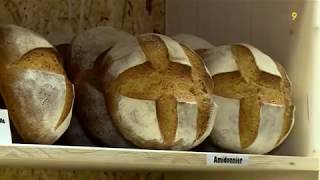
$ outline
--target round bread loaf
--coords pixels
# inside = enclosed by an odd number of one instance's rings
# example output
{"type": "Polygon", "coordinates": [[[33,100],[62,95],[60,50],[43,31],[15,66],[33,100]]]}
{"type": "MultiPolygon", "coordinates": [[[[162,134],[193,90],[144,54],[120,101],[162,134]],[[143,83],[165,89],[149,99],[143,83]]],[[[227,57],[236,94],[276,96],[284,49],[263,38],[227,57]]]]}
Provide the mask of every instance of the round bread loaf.
{"type": "Polygon", "coordinates": [[[201,57],[191,50],[180,45],[175,41],[163,35],[155,34],[147,34],[138,36],[134,39],[119,43],[109,52],[105,63],[107,68],[104,80],[107,99],[108,109],[114,121],[124,136],[133,143],[142,148],[163,149],[188,150],[200,144],[210,133],[214,124],[215,112],[215,108],[211,98],[212,82],[209,74],[206,70],[201,57]]]}
{"type": "Polygon", "coordinates": [[[9,111],[10,118],[19,134],[25,142],[30,143],[52,144],[65,132],[70,122],[72,112],[73,98],[73,88],[66,76],[63,68],[59,61],[59,57],[56,51],[46,40],[35,33],[26,29],[12,25],[0,25],[0,92],[9,111]]]}
{"type": "Polygon", "coordinates": [[[269,152],[282,143],[289,133],[294,123],[294,106],[292,105],[290,83],[287,75],[283,67],[278,63],[273,61],[271,58],[252,46],[245,44],[222,46],[208,50],[205,55],[205,63],[206,63],[214,82],[214,102],[219,106],[215,125],[212,132],[211,137],[215,143],[221,147],[235,152],[248,153],[264,154],[269,152]]]}
{"type": "Polygon", "coordinates": [[[106,52],[115,45],[118,41],[122,41],[127,39],[134,38],[130,34],[117,30],[111,27],[98,27],[89,30],[76,36],[72,44],[72,55],[70,67],[75,84],[76,97],[76,101],[75,105],[76,113],[85,131],[95,140],[100,144],[113,147],[133,147],[130,143],[126,141],[114,126],[112,121],[107,111],[101,82],[101,78],[104,74],[100,72],[99,63],[103,58],[106,52]]]}
{"type": "Polygon", "coordinates": [[[213,45],[204,39],[201,38],[194,35],[188,34],[176,34],[178,35],[174,35],[173,38],[174,39],[180,43],[184,45],[189,48],[194,50],[201,55],[207,50],[214,47],[213,45]]]}

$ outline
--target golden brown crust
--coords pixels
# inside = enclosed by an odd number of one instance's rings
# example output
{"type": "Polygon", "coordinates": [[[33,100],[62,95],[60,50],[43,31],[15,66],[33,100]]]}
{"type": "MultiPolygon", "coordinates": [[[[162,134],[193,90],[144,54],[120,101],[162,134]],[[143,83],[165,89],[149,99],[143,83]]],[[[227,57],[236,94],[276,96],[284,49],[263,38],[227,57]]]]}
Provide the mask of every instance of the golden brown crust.
{"type": "Polygon", "coordinates": [[[123,73],[111,84],[112,92],[118,92],[122,95],[132,98],[154,100],[159,100],[161,101],[156,104],[160,106],[157,107],[157,114],[159,114],[159,123],[161,131],[164,137],[166,146],[173,142],[176,129],[171,128],[173,127],[177,127],[177,119],[176,110],[173,112],[166,112],[168,109],[167,104],[172,108],[174,107],[171,102],[176,102],[176,98],[187,101],[193,100],[194,96],[189,90],[192,89],[192,80],[190,76],[187,75],[192,73],[191,72],[189,67],[174,63],[170,64],[166,70],[161,72],[155,70],[149,62],[142,65],[137,66],[128,70],[123,73]],[[161,100],[160,99],[167,96],[172,98],[164,98],[162,102],[161,100]],[[160,115],[162,113],[166,113],[164,114],[160,115]]]}
{"type": "MultiPolygon", "coordinates": [[[[157,108],[157,114],[160,131],[162,135],[164,140],[164,144],[167,146],[171,146],[174,142],[177,126],[178,121],[177,114],[177,109],[176,104],[177,102],[174,96],[170,95],[163,95],[157,98],[156,106],[157,108]]],[[[154,70],[161,73],[165,72],[168,67],[170,63],[168,60],[168,50],[164,43],[159,37],[155,36],[141,36],[137,38],[142,49],[146,57],[149,61],[151,65],[154,70]],[[157,57],[156,59],[153,57],[157,57]]]]}
{"type": "Polygon", "coordinates": [[[58,55],[56,51],[52,48],[37,48],[28,52],[21,57],[18,61],[8,64],[7,67],[9,68],[13,66],[18,67],[24,69],[31,69],[55,73],[63,75],[65,74],[63,67],[58,58],[58,55]]]}
{"type": "Polygon", "coordinates": [[[177,115],[177,105],[176,107],[177,102],[174,96],[162,96],[156,101],[157,113],[158,121],[160,130],[163,136],[164,142],[165,145],[169,146],[173,145],[175,139],[177,127],[177,120],[178,122],[177,115]]]}
{"type": "Polygon", "coordinates": [[[193,67],[192,72],[192,78],[194,85],[194,87],[190,91],[194,94],[199,106],[198,120],[197,125],[197,137],[200,138],[205,132],[207,128],[208,123],[210,116],[210,112],[212,107],[212,103],[211,96],[213,93],[213,89],[214,85],[212,80],[206,69],[201,57],[198,54],[191,50],[186,48],[187,47],[183,47],[185,52],[188,57],[190,62],[193,67]]]}
{"type": "Polygon", "coordinates": [[[187,55],[190,66],[171,61],[169,56],[168,48],[163,40],[158,35],[143,35],[137,37],[140,46],[146,58],[147,62],[127,69],[108,83],[109,85],[105,90],[108,97],[107,100],[109,110],[113,118],[126,138],[139,146],[153,148],[169,148],[173,146],[178,126],[177,109],[177,101],[182,102],[188,102],[197,101],[199,111],[197,121],[197,138],[200,138],[208,128],[208,122],[212,105],[211,98],[211,87],[213,86],[211,77],[207,72],[202,61],[201,57],[191,50],[183,47],[183,51],[187,55]],[[156,142],[145,141],[129,134],[134,133],[129,129],[122,129],[122,125],[118,116],[118,106],[114,98],[118,94],[131,98],[143,100],[150,100],[155,101],[159,127],[164,140],[163,144],[156,142]]]}
{"type": "Polygon", "coordinates": [[[240,100],[240,108],[239,127],[241,148],[248,148],[255,140],[257,136],[259,127],[261,102],[276,104],[285,104],[283,90],[280,88],[281,78],[270,74],[265,73],[259,70],[255,62],[254,57],[249,49],[240,45],[234,45],[231,49],[235,60],[239,68],[239,71],[215,75],[213,78],[215,84],[214,91],[215,94],[221,96],[240,100]]]}
{"type": "Polygon", "coordinates": [[[261,105],[259,101],[258,95],[254,95],[247,97],[240,100],[240,104],[239,123],[240,143],[242,148],[246,148],[250,146],[255,140],[258,134],[260,119],[260,113],[261,105]]]}
{"type": "Polygon", "coordinates": [[[71,116],[71,111],[73,99],[73,89],[71,84],[67,78],[59,59],[60,58],[55,49],[43,38],[37,34],[23,28],[12,25],[0,25],[0,42],[3,46],[0,47],[0,91],[8,108],[10,117],[19,134],[21,135],[25,142],[34,143],[52,144],[60,137],[67,128],[69,124],[71,116]]]}

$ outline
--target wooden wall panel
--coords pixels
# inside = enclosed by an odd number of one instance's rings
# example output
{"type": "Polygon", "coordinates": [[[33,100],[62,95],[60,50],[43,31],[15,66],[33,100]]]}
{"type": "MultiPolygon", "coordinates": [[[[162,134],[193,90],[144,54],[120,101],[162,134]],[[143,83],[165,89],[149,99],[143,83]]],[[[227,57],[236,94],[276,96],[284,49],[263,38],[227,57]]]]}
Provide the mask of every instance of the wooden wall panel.
{"type": "Polygon", "coordinates": [[[38,32],[45,36],[50,36],[51,34],[63,32],[64,33],[77,33],[89,28],[101,25],[110,25],[127,31],[134,34],[148,32],[158,32],[162,33],[164,30],[164,0],[51,0],[0,0],[0,23],[12,23],[26,27],[38,32]]]}

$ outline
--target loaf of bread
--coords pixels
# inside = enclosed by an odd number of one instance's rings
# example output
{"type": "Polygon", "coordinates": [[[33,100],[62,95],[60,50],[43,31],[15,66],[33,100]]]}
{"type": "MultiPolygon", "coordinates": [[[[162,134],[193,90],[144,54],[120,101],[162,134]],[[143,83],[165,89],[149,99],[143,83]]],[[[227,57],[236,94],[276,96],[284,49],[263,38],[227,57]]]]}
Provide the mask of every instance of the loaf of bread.
{"type": "Polygon", "coordinates": [[[214,85],[214,102],[219,106],[215,125],[212,132],[211,137],[214,142],[221,147],[235,152],[248,153],[264,154],[269,152],[279,145],[285,140],[293,126],[294,122],[294,108],[291,98],[290,82],[284,69],[279,63],[275,62],[269,57],[251,45],[243,44],[231,45],[213,48],[207,51],[204,59],[207,66],[213,79],[214,85]]]}
{"type": "Polygon", "coordinates": [[[215,108],[212,99],[212,80],[205,68],[201,57],[191,50],[181,46],[175,41],[166,36],[157,34],[146,34],[138,36],[134,39],[119,43],[110,51],[105,59],[107,61],[106,66],[104,81],[108,107],[110,114],[123,135],[129,140],[136,145],[143,148],[185,150],[191,149],[201,143],[210,133],[214,124],[215,112],[215,108]]]}
{"type": "Polygon", "coordinates": [[[204,39],[201,38],[194,35],[188,34],[178,34],[171,37],[174,39],[185,46],[196,51],[198,54],[202,55],[205,51],[214,47],[213,45],[204,39]]]}
{"type": "Polygon", "coordinates": [[[66,76],[63,68],[59,61],[59,57],[56,51],[51,44],[37,34],[23,28],[12,25],[0,25],[0,92],[9,111],[10,118],[19,134],[25,142],[30,143],[52,144],[65,132],[70,122],[72,112],[73,98],[73,88],[66,76]]]}
{"type": "Polygon", "coordinates": [[[124,32],[119,31],[111,27],[98,27],[89,30],[76,36],[72,44],[72,54],[70,67],[75,84],[76,96],[76,105],[75,109],[84,130],[97,142],[102,145],[112,147],[132,147],[132,145],[125,140],[113,124],[113,123],[107,111],[101,81],[101,77],[103,77],[103,72],[100,72],[99,63],[103,58],[106,53],[111,48],[119,41],[123,41],[134,37],[124,32]]]}

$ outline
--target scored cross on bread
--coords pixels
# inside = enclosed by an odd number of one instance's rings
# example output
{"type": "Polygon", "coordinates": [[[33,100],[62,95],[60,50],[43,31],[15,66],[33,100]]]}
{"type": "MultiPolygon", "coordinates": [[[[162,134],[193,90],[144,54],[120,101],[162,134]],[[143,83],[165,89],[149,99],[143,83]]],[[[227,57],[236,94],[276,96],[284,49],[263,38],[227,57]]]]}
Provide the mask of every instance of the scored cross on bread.
{"type": "Polygon", "coordinates": [[[72,85],[68,79],[60,62],[60,57],[54,48],[44,38],[29,30],[13,25],[0,25],[0,92],[9,111],[10,120],[23,140],[28,143],[53,144],[65,131],[69,125],[72,113],[73,98],[74,96],[72,85]]]}
{"type": "Polygon", "coordinates": [[[265,153],[270,151],[281,143],[287,136],[293,124],[293,108],[290,96],[290,83],[284,69],[280,64],[276,63],[269,57],[265,55],[255,48],[249,45],[242,44],[240,45],[224,46],[212,49],[206,52],[205,59],[212,76],[214,83],[214,99],[220,108],[217,117],[217,123],[213,130],[212,137],[217,144],[223,147],[234,151],[254,153],[265,153]]]}
{"type": "Polygon", "coordinates": [[[139,36],[134,40],[118,44],[115,48],[110,51],[109,58],[108,73],[105,78],[106,90],[108,97],[108,107],[118,127],[125,137],[140,147],[163,149],[189,149],[195,146],[204,140],[208,135],[212,128],[214,118],[213,105],[211,99],[211,79],[199,56],[192,51],[180,45],[166,36],[154,34],[147,34],[139,36]]]}

